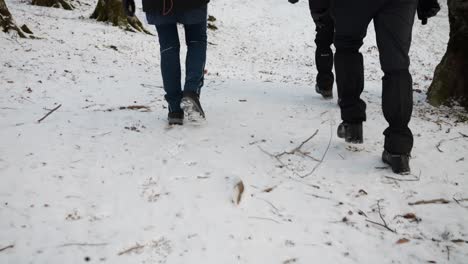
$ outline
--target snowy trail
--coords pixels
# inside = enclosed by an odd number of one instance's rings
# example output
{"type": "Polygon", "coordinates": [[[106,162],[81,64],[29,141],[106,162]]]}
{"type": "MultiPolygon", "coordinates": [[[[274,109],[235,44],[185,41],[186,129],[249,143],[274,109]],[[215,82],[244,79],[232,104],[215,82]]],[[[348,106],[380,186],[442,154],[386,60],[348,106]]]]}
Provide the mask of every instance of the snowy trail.
{"type": "Polygon", "coordinates": [[[23,41],[0,35],[1,54],[0,79],[0,250],[0,263],[314,263],[466,263],[468,252],[468,184],[468,125],[460,121],[465,114],[460,111],[447,118],[448,109],[436,110],[424,104],[424,95],[435,67],[445,50],[448,28],[446,7],[426,29],[416,25],[412,53],[415,88],[423,91],[415,94],[415,109],[411,127],[415,135],[411,181],[400,181],[380,162],[385,124],[380,108],[380,73],[372,26],[363,49],[366,61],[366,98],[369,120],[365,124],[365,144],[356,149],[335,138],[335,131],[340,118],[336,102],[323,100],[313,92],[313,27],[304,1],[295,6],[263,0],[216,1],[210,9],[220,30],[211,32],[207,82],[201,98],[208,118],[205,124],[170,128],[166,124],[166,112],[158,66],[159,57],[155,37],[130,33],[85,19],[95,3],[85,0],[79,10],[72,12],[30,6],[20,0],[7,2],[19,23],[28,23],[43,40],[23,41]],[[284,155],[278,160],[273,156],[293,149],[316,133],[300,150],[306,154],[284,155]],[[236,195],[235,186],[241,179],[245,187],[239,206],[232,202],[236,195]],[[413,202],[444,198],[447,204],[408,205],[413,202]],[[38,125],[37,120],[58,104],[63,106],[38,125]],[[369,221],[383,223],[381,216],[395,233],[369,221]],[[119,108],[136,105],[145,107],[135,110],[119,108]]]}

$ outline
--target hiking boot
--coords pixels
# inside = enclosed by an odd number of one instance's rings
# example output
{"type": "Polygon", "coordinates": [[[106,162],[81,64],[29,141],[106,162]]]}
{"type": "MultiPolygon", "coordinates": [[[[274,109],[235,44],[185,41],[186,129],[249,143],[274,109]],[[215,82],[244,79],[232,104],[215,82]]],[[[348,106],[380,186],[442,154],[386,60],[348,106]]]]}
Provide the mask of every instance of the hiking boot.
{"type": "Polygon", "coordinates": [[[337,133],[337,134],[339,138],[344,138],[347,143],[360,144],[364,143],[363,142],[363,137],[362,122],[358,123],[351,123],[343,122],[338,126],[337,133]]]}
{"type": "Polygon", "coordinates": [[[410,165],[409,167],[410,154],[392,154],[388,151],[384,150],[382,154],[382,161],[387,164],[391,167],[393,172],[397,174],[404,175],[406,175],[410,174],[410,165]]]}
{"type": "Polygon", "coordinates": [[[182,108],[187,114],[187,115],[190,119],[194,120],[198,119],[197,116],[202,118],[203,119],[205,118],[205,114],[203,110],[199,100],[199,96],[197,93],[189,91],[184,91],[183,96],[181,103],[182,108]]]}
{"type": "Polygon", "coordinates": [[[171,125],[183,125],[184,116],[184,112],[182,111],[178,112],[169,112],[168,115],[168,124],[171,125]]]}
{"type": "Polygon", "coordinates": [[[333,92],[332,87],[329,89],[324,89],[320,88],[317,84],[315,87],[316,92],[319,94],[321,94],[324,99],[332,99],[333,97],[333,92]]]}

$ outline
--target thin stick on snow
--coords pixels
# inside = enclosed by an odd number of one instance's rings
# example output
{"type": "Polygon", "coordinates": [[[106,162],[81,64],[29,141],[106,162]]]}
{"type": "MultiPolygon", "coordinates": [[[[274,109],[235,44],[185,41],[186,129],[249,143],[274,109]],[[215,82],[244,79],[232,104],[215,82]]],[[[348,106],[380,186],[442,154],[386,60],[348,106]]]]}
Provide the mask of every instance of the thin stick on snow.
{"type": "Polygon", "coordinates": [[[8,246],[1,248],[0,247],[0,252],[4,251],[11,248],[14,248],[14,245],[8,245],[8,246]]]}
{"type": "Polygon", "coordinates": [[[446,139],[441,140],[436,146],[437,150],[442,153],[444,152],[441,148],[441,147],[444,142],[451,141],[463,138],[468,138],[468,135],[464,134],[460,132],[459,131],[460,136],[453,138],[445,140],[446,139]]]}
{"type": "Polygon", "coordinates": [[[465,202],[468,201],[468,198],[464,198],[460,199],[453,198],[453,199],[457,204],[461,204],[461,202],[465,202]]]}
{"type": "Polygon", "coordinates": [[[451,261],[450,260],[450,247],[448,246],[446,246],[447,252],[447,260],[451,261]]]}
{"type": "Polygon", "coordinates": [[[306,195],[316,198],[320,199],[331,200],[331,198],[327,197],[314,194],[306,193],[306,195]]]}
{"type": "Polygon", "coordinates": [[[385,178],[396,181],[420,181],[421,175],[421,171],[420,171],[418,176],[417,176],[413,174],[410,175],[415,177],[413,178],[399,178],[388,176],[384,176],[385,178]]]}
{"type": "Polygon", "coordinates": [[[67,244],[63,244],[58,247],[62,247],[77,246],[87,246],[91,247],[96,246],[105,246],[109,244],[105,243],[65,243],[67,244]]]}
{"type": "Polygon", "coordinates": [[[256,198],[259,199],[265,202],[271,206],[274,210],[274,211],[278,212],[280,211],[274,204],[267,200],[262,198],[256,198]]]}
{"type": "Polygon", "coordinates": [[[270,218],[258,217],[247,217],[250,219],[254,219],[265,220],[274,222],[278,224],[282,224],[281,223],[275,220],[270,218]]]}
{"type": "Polygon", "coordinates": [[[396,230],[390,228],[382,215],[381,210],[380,201],[382,200],[377,201],[377,203],[379,216],[382,222],[382,223],[375,222],[370,220],[366,219],[367,222],[383,227],[388,230],[392,232],[393,233],[397,233],[396,230]]]}
{"type": "Polygon", "coordinates": [[[305,175],[299,177],[304,178],[305,178],[315,173],[316,169],[317,170],[324,160],[330,148],[332,140],[333,134],[333,129],[331,121],[330,122],[330,136],[328,144],[326,149],[322,156],[322,157],[319,161],[314,167],[311,172],[310,172],[305,175]]]}
{"type": "Polygon", "coordinates": [[[441,198],[440,199],[426,200],[422,200],[410,203],[407,204],[411,206],[417,205],[430,204],[447,204],[451,202],[445,199],[441,198]]]}
{"type": "Polygon", "coordinates": [[[141,245],[137,243],[136,245],[130,248],[125,250],[118,253],[118,257],[119,256],[130,253],[134,251],[139,250],[145,247],[144,245],[141,245]]]}
{"type": "Polygon", "coordinates": [[[293,155],[297,153],[307,156],[313,159],[316,159],[301,150],[301,148],[318,134],[319,130],[317,129],[314,133],[313,135],[312,135],[301,143],[301,144],[292,150],[290,151],[285,151],[279,154],[278,154],[274,156],[278,158],[284,155],[293,155]]]}
{"type": "Polygon", "coordinates": [[[49,111],[46,115],[37,121],[39,123],[40,123],[50,115],[57,110],[63,105],[61,104],[59,105],[53,109],[49,111]]]}

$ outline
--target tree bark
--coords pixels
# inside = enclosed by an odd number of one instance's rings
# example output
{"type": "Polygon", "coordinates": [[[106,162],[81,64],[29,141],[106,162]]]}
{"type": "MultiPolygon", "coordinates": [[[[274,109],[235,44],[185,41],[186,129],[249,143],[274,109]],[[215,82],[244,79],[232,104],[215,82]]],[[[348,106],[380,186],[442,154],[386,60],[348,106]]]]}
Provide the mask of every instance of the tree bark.
{"type": "Polygon", "coordinates": [[[75,8],[72,3],[71,3],[67,0],[32,0],[32,5],[42,6],[49,7],[62,8],[66,10],[72,10],[75,8]]]}
{"type": "Polygon", "coordinates": [[[122,0],[98,0],[95,10],[91,16],[92,19],[97,19],[97,21],[106,22],[110,22],[113,26],[117,26],[133,32],[137,31],[147,33],[147,34],[152,34],[144,28],[142,24],[136,16],[131,17],[126,15],[125,11],[122,4],[122,0]]]}
{"type": "Polygon", "coordinates": [[[0,29],[4,32],[6,33],[10,31],[16,31],[19,37],[24,38],[33,37],[33,36],[27,34],[33,34],[25,24],[21,28],[17,26],[11,14],[8,9],[7,4],[6,6],[5,0],[0,0],[0,29]]]}
{"type": "Polygon", "coordinates": [[[448,0],[450,29],[450,37],[446,53],[440,63],[437,67],[435,72],[433,81],[428,92],[428,99],[429,103],[435,106],[439,106],[443,104],[449,105],[454,101],[468,109],[468,0],[448,0]]]}

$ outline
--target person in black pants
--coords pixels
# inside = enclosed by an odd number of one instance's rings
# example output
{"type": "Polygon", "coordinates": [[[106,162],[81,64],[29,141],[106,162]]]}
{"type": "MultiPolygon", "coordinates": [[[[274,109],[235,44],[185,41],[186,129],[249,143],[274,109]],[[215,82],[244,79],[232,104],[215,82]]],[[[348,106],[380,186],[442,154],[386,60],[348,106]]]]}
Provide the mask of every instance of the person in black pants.
{"type": "MultiPolygon", "coordinates": [[[[340,96],[339,104],[343,121],[338,128],[338,137],[344,138],[347,143],[363,143],[362,122],[366,121],[366,104],[360,97],[364,87],[364,68],[363,57],[359,50],[363,43],[369,23],[373,20],[380,57],[381,67],[384,73],[383,81],[382,104],[384,116],[390,126],[384,131],[385,138],[384,151],[381,159],[392,167],[393,172],[400,174],[410,174],[409,160],[411,151],[413,147],[413,135],[408,126],[411,118],[413,104],[412,87],[412,78],[409,71],[410,59],[408,54],[411,44],[412,31],[415,15],[418,5],[418,0],[335,0],[331,11],[335,21],[335,45],[336,49],[335,64],[338,92],[340,96]]],[[[427,1],[438,2],[435,0],[419,0],[420,7],[427,1]]]]}
{"type": "MultiPolygon", "coordinates": [[[[324,1],[322,0],[309,0],[309,5],[311,14],[316,27],[316,36],[315,41],[316,45],[315,60],[318,73],[316,79],[316,83],[315,88],[317,93],[321,94],[325,99],[329,99],[333,98],[333,91],[332,91],[334,82],[333,65],[333,52],[330,46],[333,44],[334,32],[334,22],[330,14],[330,4],[329,0],[324,1]]],[[[300,0],[287,0],[291,3],[294,4],[300,0]]]]}

